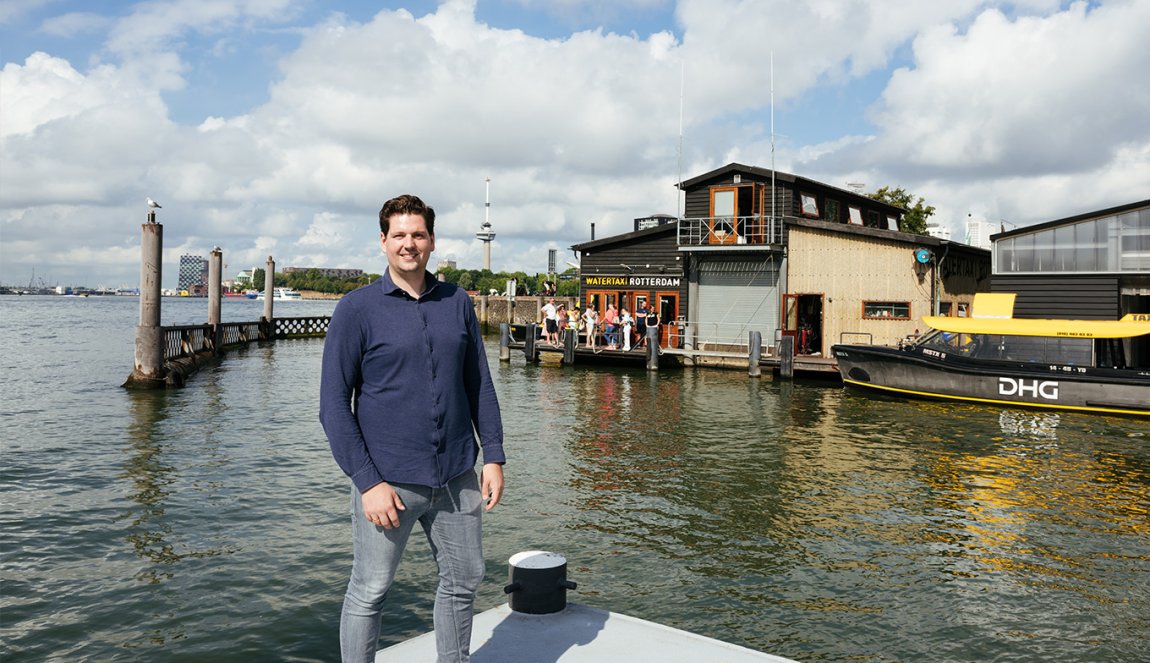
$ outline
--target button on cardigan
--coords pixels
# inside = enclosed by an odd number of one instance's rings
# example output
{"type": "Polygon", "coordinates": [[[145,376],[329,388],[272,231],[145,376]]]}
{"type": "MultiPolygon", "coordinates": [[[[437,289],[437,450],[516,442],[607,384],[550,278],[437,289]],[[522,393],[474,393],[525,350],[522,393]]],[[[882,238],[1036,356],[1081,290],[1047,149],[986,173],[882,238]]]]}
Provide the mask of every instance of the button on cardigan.
{"type": "Polygon", "coordinates": [[[426,276],[428,289],[416,300],[392,281],[387,270],[379,280],[345,295],[335,308],[324,343],[320,391],[320,419],[336,461],[361,492],[383,481],[439,487],[474,467],[478,457],[477,434],[485,463],[505,461],[501,418],[474,309],[467,293],[454,285],[438,282],[429,272],[426,276]]]}

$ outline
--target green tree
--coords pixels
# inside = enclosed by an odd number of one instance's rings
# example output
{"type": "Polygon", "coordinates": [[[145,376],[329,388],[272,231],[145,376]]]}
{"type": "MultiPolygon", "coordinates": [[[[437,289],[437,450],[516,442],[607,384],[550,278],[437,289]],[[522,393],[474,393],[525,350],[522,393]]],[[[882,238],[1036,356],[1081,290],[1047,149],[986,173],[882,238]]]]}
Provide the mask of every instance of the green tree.
{"type": "Polygon", "coordinates": [[[915,201],[915,196],[901,187],[893,188],[885,186],[874,192],[866,195],[873,199],[908,210],[899,221],[899,230],[908,233],[926,235],[927,219],[934,214],[935,210],[934,206],[924,204],[924,199],[920,196],[915,201]]]}

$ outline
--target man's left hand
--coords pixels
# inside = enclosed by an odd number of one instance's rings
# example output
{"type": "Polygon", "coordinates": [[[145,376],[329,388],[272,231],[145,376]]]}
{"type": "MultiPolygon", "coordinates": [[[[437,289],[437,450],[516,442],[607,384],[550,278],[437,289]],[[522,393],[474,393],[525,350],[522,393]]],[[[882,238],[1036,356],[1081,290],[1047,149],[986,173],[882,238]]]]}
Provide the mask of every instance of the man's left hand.
{"type": "Polygon", "coordinates": [[[504,488],[503,469],[502,465],[498,463],[487,463],[483,465],[481,476],[481,494],[486,504],[485,510],[490,511],[498,504],[502,497],[504,488]]]}

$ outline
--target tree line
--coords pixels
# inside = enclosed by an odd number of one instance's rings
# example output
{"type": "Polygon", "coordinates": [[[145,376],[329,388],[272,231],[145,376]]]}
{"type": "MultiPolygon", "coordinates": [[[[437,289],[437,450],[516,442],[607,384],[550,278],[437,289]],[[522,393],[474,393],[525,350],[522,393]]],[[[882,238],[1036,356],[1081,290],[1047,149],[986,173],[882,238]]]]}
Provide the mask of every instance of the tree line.
{"type": "MultiPolygon", "coordinates": [[[[506,285],[510,279],[515,279],[517,286],[517,295],[529,296],[543,293],[547,282],[554,283],[556,296],[579,296],[579,283],[576,270],[570,268],[553,279],[544,274],[529,275],[524,272],[494,272],[484,269],[475,270],[448,268],[440,271],[438,275],[441,280],[457,285],[466,290],[488,295],[493,291],[501,295],[506,292],[506,285]]],[[[274,276],[274,287],[282,287],[341,295],[379,279],[379,274],[367,273],[357,277],[343,278],[323,275],[318,268],[287,273],[277,272],[274,276]]],[[[265,269],[256,268],[252,278],[252,284],[264,284],[265,269]]]]}

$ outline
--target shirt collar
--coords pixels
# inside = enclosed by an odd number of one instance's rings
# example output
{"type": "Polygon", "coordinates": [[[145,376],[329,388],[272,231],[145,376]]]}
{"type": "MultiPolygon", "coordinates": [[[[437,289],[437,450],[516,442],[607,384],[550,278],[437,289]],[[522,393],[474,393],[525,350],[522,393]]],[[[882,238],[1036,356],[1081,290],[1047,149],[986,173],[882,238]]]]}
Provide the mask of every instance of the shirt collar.
{"type": "MultiPolygon", "coordinates": [[[[407,292],[395,283],[391,277],[390,270],[385,268],[384,272],[379,280],[384,293],[388,295],[396,295],[401,293],[409,296],[407,292]]],[[[428,271],[425,271],[425,277],[424,290],[421,294],[421,298],[431,293],[439,284],[438,279],[428,271]]]]}

